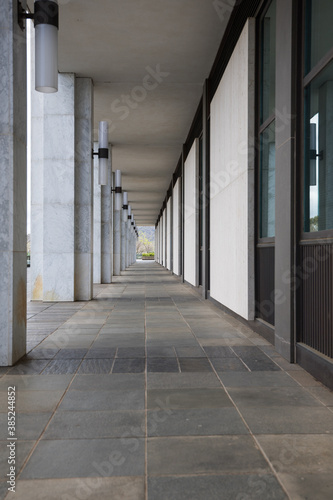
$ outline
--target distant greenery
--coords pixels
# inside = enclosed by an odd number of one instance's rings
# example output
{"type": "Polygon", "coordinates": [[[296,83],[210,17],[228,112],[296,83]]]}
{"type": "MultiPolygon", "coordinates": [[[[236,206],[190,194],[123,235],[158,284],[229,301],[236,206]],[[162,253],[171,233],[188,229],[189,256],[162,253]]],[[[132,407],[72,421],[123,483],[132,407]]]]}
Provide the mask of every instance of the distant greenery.
{"type": "Polygon", "coordinates": [[[310,218],[310,232],[314,232],[318,231],[318,221],[319,223],[318,216],[319,218],[318,214],[317,216],[310,218]]]}
{"type": "Polygon", "coordinates": [[[139,233],[139,237],[137,241],[137,254],[141,254],[144,252],[148,254],[154,251],[155,247],[155,228],[150,226],[144,227],[146,226],[140,226],[139,228],[138,226],[139,233]]]}
{"type": "Polygon", "coordinates": [[[154,252],[149,252],[151,253],[142,253],[142,257],[154,257],[155,253],[154,255],[154,252]]]}

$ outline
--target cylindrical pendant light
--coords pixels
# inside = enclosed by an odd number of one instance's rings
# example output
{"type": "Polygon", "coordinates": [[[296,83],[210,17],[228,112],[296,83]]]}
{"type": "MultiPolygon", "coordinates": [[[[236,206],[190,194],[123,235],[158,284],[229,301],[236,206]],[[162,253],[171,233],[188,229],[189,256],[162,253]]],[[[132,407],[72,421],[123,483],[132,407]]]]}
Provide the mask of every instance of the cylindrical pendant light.
{"type": "Polygon", "coordinates": [[[122,196],[121,177],[121,172],[120,170],[116,170],[115,173],[115,210],[121,210],[122,206],[122,196]]]}
{"type": "Polygon", "coordinates": [[[36,90],[45,93],[52,93],[58,91],[58,33],[59,23],[58,4],[57,0],[35,0],[34,5],[35,43],[35,86],[36,90]]]}
{"type": "Polygon", "coordinates": [[[101,121],[99,124],[99,149],[98,153],[99,161],[99,185],[107,185],[108,183],[109,158],[108,141],[108,121],[101,121]]]}
{"type": "Polygon", "coordinates": [[[131,205],[128,205],[128,220],[130,224],[131,221],[131,205]]]}
{"type": "Polygon", "coordinates": [[[127,192],[123,192],[123,208],[124,210],[128,210],[128,194],[127,192]]]}

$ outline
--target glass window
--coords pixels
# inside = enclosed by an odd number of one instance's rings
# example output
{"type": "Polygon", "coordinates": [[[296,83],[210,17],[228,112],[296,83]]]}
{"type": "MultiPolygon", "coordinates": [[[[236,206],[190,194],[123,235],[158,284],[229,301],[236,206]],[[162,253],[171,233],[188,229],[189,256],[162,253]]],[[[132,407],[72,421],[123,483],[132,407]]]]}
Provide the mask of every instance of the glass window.
{"type": "Polygon", "coordinates": [[[305,75],[309,72],[325,55],[333,46],[333,31],[332,27],[333,11],[333,4],[332,0],[306,0],[306,26],[305,39],[306,43],[305,60],[305,75]]]}
{"type": "Polygon", "coordinates": [[[275,236],[275,122],[272,122],[269,127],[267,127],[260,137],[261,154],[260,155],[260,237],[262,238],[275,236]]]}
{"type": "Polygon", "coordinates": [[[260,124],[264,123],[274,112],[275,104],[275,77],[276,55],[276,1],[274,0],[271,4],[265,15],[261,21],[261,101],[260,124]]]}
{"type": "Polygon", "coordinates": [[[331,63],[314,78],[305,90],[305,161],[304,184],[305,188],[304,205],[304,232],[314,232],[333,228],[333,113],[333,63],[331,63]]]}

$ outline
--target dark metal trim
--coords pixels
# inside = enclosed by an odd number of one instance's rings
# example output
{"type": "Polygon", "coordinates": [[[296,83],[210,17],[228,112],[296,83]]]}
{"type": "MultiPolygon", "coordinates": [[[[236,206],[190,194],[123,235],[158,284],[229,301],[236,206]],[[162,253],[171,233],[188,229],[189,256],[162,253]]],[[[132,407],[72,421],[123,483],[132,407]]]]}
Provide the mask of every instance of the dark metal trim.
{"type": "Polygon", "coordinates": [[[200,101],[195,114],[194,118],[192,122],[191,127],[184,145],[183,151],[184,155],[183,161],[185,162],[195,140],[202,134],[203,106],[203,98],[201,97],[200,101]]]}
{"type": "Polygon", "coordinates": [[[122,187],[116,186],[114,190],[115,193],[117,194],[121,194],[122,192],[122,187]]]}
{"type": "Polygon", "coordinates": [[[123,205],[123,207],[121,207],[125,210],[128,210],[128,205],[123,205]]]}
{"type": "Polygon", "coordinates": [[[128,215],[128,220],[131,220],[131,215],[128,215]]]}
{"type": "Polygon", "coordinates": [[[59,30],[59,9],[58,4],[50,0],[37,0],[34,4],[34,21],[35,27],[40,24],[46,24],[54,26],[59,30]]]}
{"type": "Polygon", "coordinates": [[[333,59],[333,47],[316,65],[308,74],[304,77],[303,82],[304,87],[306,87],[333,59]]]}
{"type": "Polygon", "coordinates": [[[109,149],[107,148],[99,148],[98,151],[98,155],[99,159],[108,159],[109,157],[109,149]]]}

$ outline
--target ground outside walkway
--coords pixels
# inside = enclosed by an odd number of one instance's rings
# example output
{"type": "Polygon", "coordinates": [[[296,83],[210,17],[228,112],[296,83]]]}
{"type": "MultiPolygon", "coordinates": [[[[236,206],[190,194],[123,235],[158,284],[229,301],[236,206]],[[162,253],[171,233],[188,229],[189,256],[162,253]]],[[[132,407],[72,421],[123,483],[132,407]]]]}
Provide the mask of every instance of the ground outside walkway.
{"type": "Polygon", "coordinates": [[[1,412],[1,468],[0,497],[21,500],[258,500],[306,499],[319,500],[333,499],[333,394],[298,366],[289,364],[261,337],[199,296],[158,264],[150,262],[137,262],[111,285],[95,286],[96,298],[88,303],[28,303],[28,356],[13,368],[0,368],[1,412]],[[15,495],[7,491],[6,476],[8,472],[7,421],[7,389],[12,386],[16,387],[16,465],[19,471],[15,495]]]}

